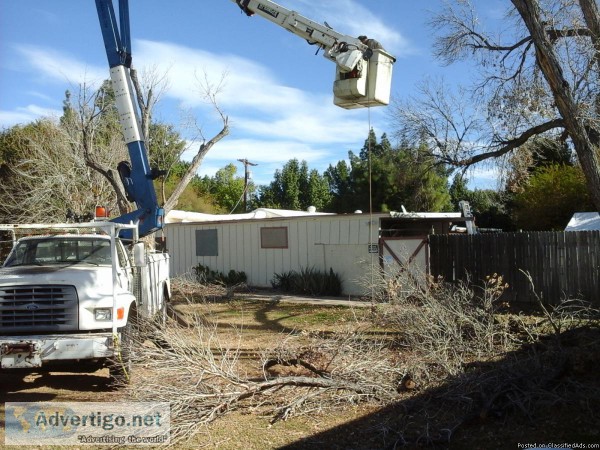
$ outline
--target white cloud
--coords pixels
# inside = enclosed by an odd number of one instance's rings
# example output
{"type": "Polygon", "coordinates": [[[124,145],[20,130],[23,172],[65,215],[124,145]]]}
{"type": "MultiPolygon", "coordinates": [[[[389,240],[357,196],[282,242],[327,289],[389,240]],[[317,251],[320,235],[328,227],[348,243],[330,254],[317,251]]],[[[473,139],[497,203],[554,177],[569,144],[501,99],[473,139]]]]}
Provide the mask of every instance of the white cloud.
{"type": "MultiPolygon", "coordinates": [[[[21,58],[20,62],[27,67],[27,72],[33,74],[33,79],[40,85],[46,85],[51,84],[64,87],[65,82],[71,85],[77,85],[81,83],[85,83],[94,89],[108,76],[108,69],[95,67],[77,59],[65,53],[41,46],[25,45],[16,45],[15,49],[21,58]]],[[[23,107],[17,107],[11,111],[5,110],[0,112],[0,126],[7,127],[23,123],[27,123],[42,117],[56,118],[63,114],[61,110],[31,104],[23,107]]],[[[26,93],[45,102],[53,103],[54,98],[37,90],[30,90],[26,93]]]]}
{"type": "Polygon", "coordinates": [[[200,86],[206,80],[210,85],[215,86],[222,84],[239,83],[240,78],[246,73],[254,74],[254,77],[264,77],[269,83],[267,70],[245,59],[232,55],[225,55],[213,53],[205,50],[167,42],[161,42],[146,40],[136,40],[135,44],[136,50],[135,63],[139,65],[156,67],[158,72],[166,73],[170,81],[168,95],[187,101],[189,106],[197,106],[205,102],[200,86]]]}
{"type": "Polygon", "coordinates": [[[61,83],[67,82],[73,84],[85,83],[95,86],[100,84],[104,79],[108,78],[108,69],[91,66],[62,52],[38,46],[24,45],[20,45],[15,48],[20,55],[24,57],[26,62],[38,72],[38,81],[45,82],[48,80],[61,83]]]}
{"type": "Polygon", "coordinates": [[[19,124],[26,124],[43,117],[52,118],[59,118],[63,111],[49,108],[45,108],[35,105],[27,105],[29,106],[18,108],[13,111],[0,111],[0,128],[7,128],[19,124]]]}
{"type": "MultiPolygon", "coordinates": [[[[170,89],[164,95],[185,108],[192,109],[192,114],[200,118],[207,138],[213,135],[207,131],[207,119],[211,106],[206,104],[198,84],[198,78],[214,86],[222,84],[217,100],[218,105],[230,119],[231,135],[216,144],[203,161],[199,173],[203,175],[213,175],[220,168],[241,158],[246,158],[260,165],[254,169],[256,183],[265,184],[271,180],[274,172],[291,159],[306,160],[311,168],[326,169],[328,164],[345,158],[349,149],[358,151],[369,131],[368,113],[364,110],[347,111],[333,105],[331,92],[309,92],[283,84],[270,69],[236,55],[216,54],[207,51],[170,43],[144,40],[136,42],[136,63],[142,67],[153,67],[159,73],[168,72],[170,89]]],[[[191,160],[199,145],[194,143],[184,155],[184,160],[191,160]]],[[[380,117],[380,111],[370,113],[374,119],[380,117]]],[[[218,120],[211,125],[219,128],[218,120]]]]}
{"type": "Polygon", "coordinates": [[[283,118],[271,121],[260,121],[252,119],[242,119],[236,128],[254,135],[269,136],[275,138],[287,138],[309,143],[330,144],[343,144],[362,139],[368,134],[368,129],[364,122],[356,119],[345,119],[338,117],[330,117],[329,121],[323,114],[315,114],[316,110],[304,112],[300,111],[292,111],[283,118]]]}
{"type": "MultiPolygon", "coordinates": [[[[293,158],[307,161],[310,167],[318,167],[321,171],[327,163],[343,159],[349,149],[357,150],[355,142],[362,142],[368,133],[367,113],[363,111],[346,111],[333,105],[330,92],[310,92],[284,85],[269,68],[233,54],[220,54],[166,42],[140,40],[135,42],[136,53],[134,63],[138,68],[151,67],[159,76],[166,72],[168,79],[168,89],[163,95],[168,102],[161,104],[155,114],[162,115],[165,107],[173,101],[183,108],[192,109],[195,116],[206,118],[212,107],[204,98],[198,80],[205,80],[213,86],[222,85],[216,102],[230,118],[231,135],[216,145],[206,157],[200,173],[213,174],[219,168],[240,158],[246,158],[261,165],[255,169],[258,182],[268,182],[274,170],[293,158]]],[[[20,46],[19,50],[24,59],[40,76],[53,82],[87,83],[104,81],[108,74],[108,69],[94,67],[60,52],[32,46],[20,46]]],[[[31,106],[26,109],[0,113],[0,124],[11,124],[24,122],[43,115],[55,115],[56,111],[36,109],[31,106]]],[[[195,146],[186,155],[193,154],[195,146]]]]}
{"type": "Polygon", "coordinates": [[[34,119],[30,114],[24,112],[6,111],[0,111],[0,129],[8,128],[17,124],[27,123],[34,119]]]}
{"type": "Polygon", "coordinates": [[[51,102],[55,100],[50,96],[42,92],[36,91],[30,91],[26,93],[33,97],[35,97],[47,102],[51,102]]]}
{"type": "Polygon", "coordinates": [[[166,42],[158,42],[141,40],[136,42],[136,62],[144,66],[156,67],[159,72],[168,74],[170,90],[165,94],[180,101],[186,107],[201,107],[207,105],[204,88],[208,84],[212,91],[219,89],[218,104],[228,110],[242,109],[248,107],[264,113],[276,114],[290,107],[305,105],[307,101],[306,94],[299,90],[281,84],[270,70],[247,59],[229,54],[220,54],[166,42]]]}
{"type": "Polygon", "coordinates": [[[312,0],[280,0],[281,4],[290,9],[297,10],[300,14],[322,24],[326,21],[338,32],[356,37],[363,34],[376,39],[390,52],[399,57],[415,52],[408,39],[401,34],[398,30],[386,25],[382,19],[374,14],[367,8],[353,0],[331,0],[319,2],[312,0]]]}
{"type": "MultiPolygon", "coordinates": [[[[218,161],[223,162],[222,168],[225,164],[245,158],[253,162],[262,163],[284,163],[293,158],[300,160],[314,161],[319,160],[327,156],[328,150],[312,146],[300,142],[281,140],[269,141],[265,140],[241,138],[243,139],[226,139],[219,142],[206,156],[204,160],[210,163],[218,161]]],[[[189,150],[184,153],[183,159],[187,160],[191,160],[199,145],[191,144],[189,150]]]]}
{"type": "Polygon", "coordinates": [[[360,112],[343,110],[333,105],[330,91],[326,94],[307,92],[282,84],[270,70],[247,59],[232,55],[223,55],[164,42],[136,41],[138,50],[136,60],[145,66],[156,67],[159,72],[168,73],[170,87],[166,95],[177,100],[185,107],[207,107],[198,79],[214,86],[222,85],[216,102],[231,116],[236,128],[249,133],[270,135],[274,137],[284,136],[302,140],[340,142],[355,140],[357,135],[364,136],[366,132],[360,112]],[[257,122],[256,116],[260,111],[262,120],[257,122]]]}

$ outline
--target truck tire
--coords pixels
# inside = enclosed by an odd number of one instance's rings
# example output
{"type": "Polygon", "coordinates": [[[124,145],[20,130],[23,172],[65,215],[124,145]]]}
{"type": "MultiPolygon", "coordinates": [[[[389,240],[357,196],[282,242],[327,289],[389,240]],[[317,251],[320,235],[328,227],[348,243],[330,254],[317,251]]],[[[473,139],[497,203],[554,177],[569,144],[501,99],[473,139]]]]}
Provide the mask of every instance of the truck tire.
{"type": "Polygon", "coordinates": [[[164,349],[170,349],[172,348],[169,343],[165,339],[164,332],[167,324],[169,312],[169,304],[168,302],[169,298],[167,293],[165,292],[162,299],[162,305],[160,309],[156,314],[155,323],[156,327],[151,337],[151,341],[159,348],[164,349]]]}
{"type": "Polygon", "coordinates": [[[164,294],[162,300],[162,304],[160,309],[157,313],[156,320],[156,322],[159,328],[163,329],[166,325],[168,313],[168,297],[164,294]]]}
{"type": "Polygon", "coordinates": [[[111,385],[115,387],[123,386],[129,384],[131,380],[132,354],[134,343],[134,337],[137,327],[137,312],[133,306],[129,312],[129,316],[126,325],[120,329],[120,341],[118,342],[117,351],[109,367],[109,372],[111,385]]]}

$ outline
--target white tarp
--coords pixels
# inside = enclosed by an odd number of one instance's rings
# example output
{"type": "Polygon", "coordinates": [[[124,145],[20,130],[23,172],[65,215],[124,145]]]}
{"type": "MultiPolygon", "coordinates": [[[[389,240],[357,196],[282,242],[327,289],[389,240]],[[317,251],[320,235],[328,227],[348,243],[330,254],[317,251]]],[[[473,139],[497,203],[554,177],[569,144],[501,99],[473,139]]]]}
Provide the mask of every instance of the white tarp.
{"type": "Polygon", "coordinates": [[[597,212],[582,212],[578,213],[575,213],[570,220],[565,229],[565,231],[579,231],[596,230],[600,230],[600,214],[597,212]]]}
{"type": "Polygon", "coordinates": [[[325,215],[330,213],[311,212],[263,208],[259,208],[251,212],[239,214],[209,214],[176,210],[172,210],[166,215],[165,224],[174,223],[193,223],[200,222],[223,221],[273,218],[286,217],[325,215]]]}

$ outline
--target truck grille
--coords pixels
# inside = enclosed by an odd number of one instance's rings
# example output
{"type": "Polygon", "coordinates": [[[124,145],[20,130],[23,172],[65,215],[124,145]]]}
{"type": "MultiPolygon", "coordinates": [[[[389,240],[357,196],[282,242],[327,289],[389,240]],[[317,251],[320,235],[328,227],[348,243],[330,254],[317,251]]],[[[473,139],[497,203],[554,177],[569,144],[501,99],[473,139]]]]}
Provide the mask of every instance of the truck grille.
{"type": "Polygon", "coordinates": [[[49,285],[29,285],[27,286],[14,286],[0,287],[0,333],[7,333],[28,331],[43,332],[76,330],[78,326],[78,301],[75,286],[49,285]]]}

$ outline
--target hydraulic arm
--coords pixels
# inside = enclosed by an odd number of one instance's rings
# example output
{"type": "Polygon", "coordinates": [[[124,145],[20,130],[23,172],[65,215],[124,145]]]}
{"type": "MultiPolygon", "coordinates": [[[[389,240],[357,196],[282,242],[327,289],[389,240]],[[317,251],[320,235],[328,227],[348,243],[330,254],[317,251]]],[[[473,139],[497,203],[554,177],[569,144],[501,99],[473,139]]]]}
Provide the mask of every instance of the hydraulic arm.
{"type": "Polygon", "coordinates": [[[116,100],[116,105],[124,137],[129,153],[130,161],[124,161],[119,164],[118,169],[128,200],[136,204],[136,210],[111,220],[120,223],[139,222],[139,235],[144,236],[162,228],[164,220],[164,211],[158,204],[153,182],[157,172],[150,168],[147,151],[142,133],[138,112],[135,105],[134,95],[130,73],[131,63],[131,48],[128,0],[119,0],[119,24],[117,21],[112,0],[96,0],[97,11],[109,65],[110,69],[110,76],[116,100]]]}
{"type": "Polygon", "coordinates": [[[328,25],[323,25],[313,21],[270,0],[232,0],[249,16],[256,14],[282,27],[296,35],[307,40],[310,44],[317,45],[324,50],[324,57],[336,63],[336,73],[333,89],[335,104],[347,109],[384,105],[389,104],[392,74],[392,68],[395,58],[384,50],[379,44],[372,40],[362,39],[342,34],[336,31],[328,25]]]}

